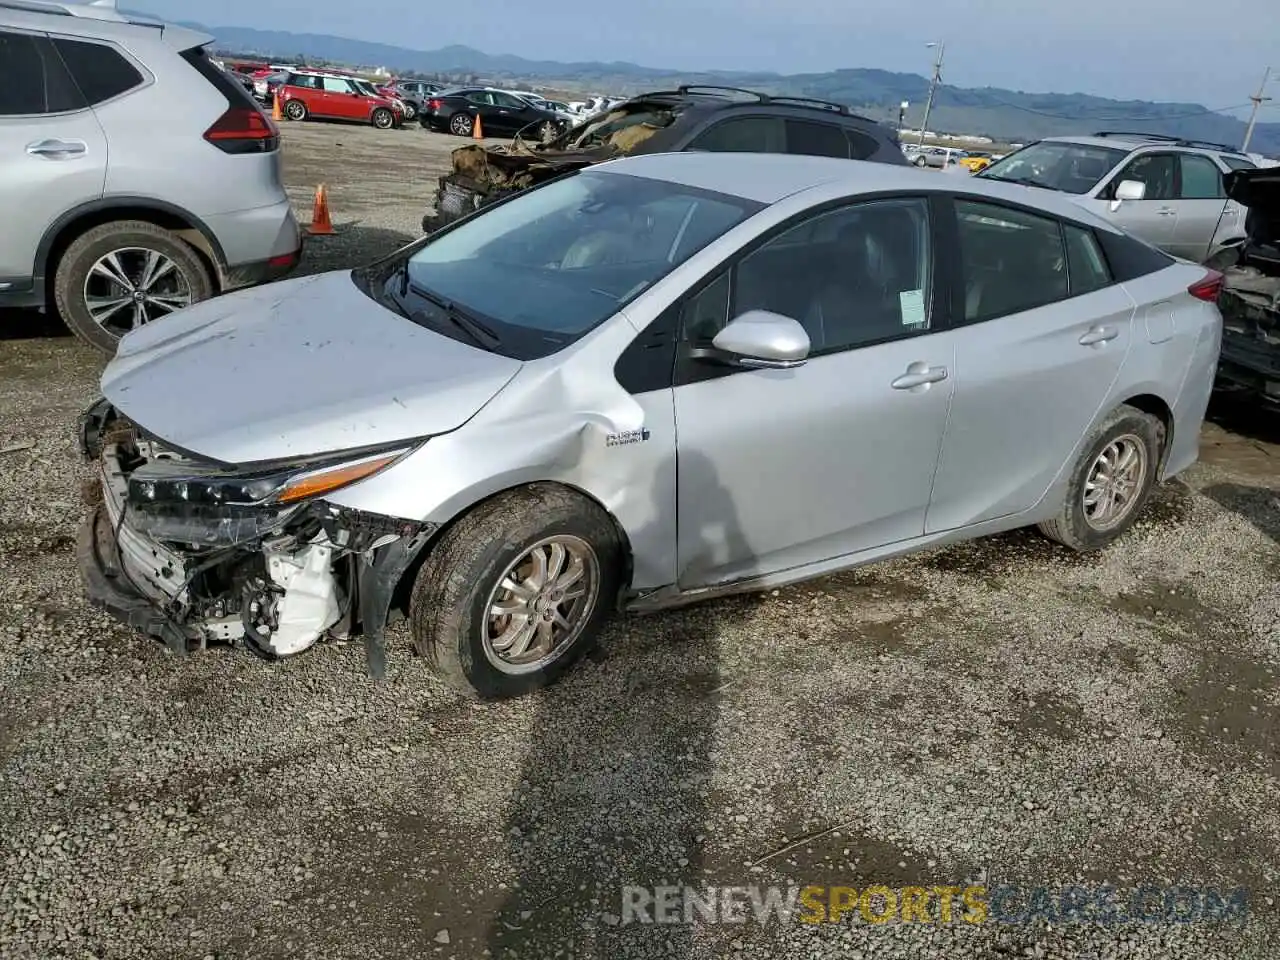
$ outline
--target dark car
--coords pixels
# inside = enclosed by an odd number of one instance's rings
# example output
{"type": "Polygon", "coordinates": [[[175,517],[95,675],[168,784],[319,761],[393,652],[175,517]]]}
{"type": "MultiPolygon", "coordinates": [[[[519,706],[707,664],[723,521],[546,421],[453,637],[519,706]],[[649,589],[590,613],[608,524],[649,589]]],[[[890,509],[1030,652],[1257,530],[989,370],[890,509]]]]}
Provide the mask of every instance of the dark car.
{"type": "Polygon", "coordinates": [[[1262,405],[1280,412],[1280,168],[1236,170],[1223,176],[1228,196],[1247,208],[1246,239],[1239,249],[1237,264],[1226,268],[1225,285],[1219,303],[1224,322],[1217,383],[1223,389],[1248,393],[1262,405]]]}
{"type": "Polygon", "coordinates": [[[406,107],[404,119],[410,121],[421,116],[427,99],[432,95],[443,89],[445,85],[432,81],[410,80],[400,80],[377,88],[381,95],[399,99],[406,107]]]}
{"type": "MultiPolygon", "coordinates": [[[[646,93],[593,116],[547,143],[509,147],[472,145],[453,151],[453,171],[440,179],[434,210],[423,218],[423,231],[430,232],[491,202],[564,172],[621,156],[688,150],[801,154],[908,165],[893,128],[852,112],[842,104],[808,98],[777,96],[731,87],[683,86],[675,90],[646,93]]],[[[490,130],[488,116],[482,118],[485,133],[490,130]]]]}
{"type": "Polygon", "coordinates": [[[447,132],[460,136],[472,136],[476,117],[480,119],[482,133],[509,136],[522,132],[530,139],[545,142],[553,139],[564,131],[567,125],[554,113],[539,108],[514,94],[486,88],[458,88],[436,92],[426,102],[419,119],[425,129],[447,132]]]}

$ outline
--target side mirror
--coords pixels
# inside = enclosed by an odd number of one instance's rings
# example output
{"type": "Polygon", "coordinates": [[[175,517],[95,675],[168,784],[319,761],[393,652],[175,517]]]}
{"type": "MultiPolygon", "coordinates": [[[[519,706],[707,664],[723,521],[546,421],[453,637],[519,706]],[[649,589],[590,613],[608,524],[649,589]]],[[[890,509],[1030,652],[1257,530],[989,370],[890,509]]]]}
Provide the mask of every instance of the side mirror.
{"type": "Polygon", "coordinates": [[[1144,199],[1146,191],[1146,185],[1143,181],[1123,180],[1118,184],[1110,208],[1113,213],[1125,201],[1138,201],[1144,199]]]}
{"type": "Polygon", "coordinates": [[[737,317],[717,333],[712,341],[712,350],[700,353],[703,357],[743,368],[786,369],[802,365],[808,357],[811,346],[809,337],[803,326],[791,317],[763,310],[751,310],[737,317]]]}

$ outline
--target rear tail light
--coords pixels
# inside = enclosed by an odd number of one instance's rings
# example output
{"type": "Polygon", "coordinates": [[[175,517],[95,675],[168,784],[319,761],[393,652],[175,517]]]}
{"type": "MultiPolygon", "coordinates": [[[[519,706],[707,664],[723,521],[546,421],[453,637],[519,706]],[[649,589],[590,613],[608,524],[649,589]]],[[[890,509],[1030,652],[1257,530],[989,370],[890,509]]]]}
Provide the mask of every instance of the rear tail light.
{"type": "Polygon", "coordinates": [[[267,153],[277,150],[279,146],[279,131],[273,121],[254,105],[233,105],[204,133],[204,138],[225,153],[234,154],[267,153]]]}
{"type": "Polygon", "coordinates": [[[1219,299],[1224,286],[1224,274],[1210,269],[1203,278],[1188,287],[1188,293],[1192,296],[1205,302],[1216,303],[1219,299]]]}
{"type": "Polygon", "coordinates": [[[436,97],[427,101],[427,108],[433,111],[437,111],[441,109],[442,105],[442,101],[436,97]]]}

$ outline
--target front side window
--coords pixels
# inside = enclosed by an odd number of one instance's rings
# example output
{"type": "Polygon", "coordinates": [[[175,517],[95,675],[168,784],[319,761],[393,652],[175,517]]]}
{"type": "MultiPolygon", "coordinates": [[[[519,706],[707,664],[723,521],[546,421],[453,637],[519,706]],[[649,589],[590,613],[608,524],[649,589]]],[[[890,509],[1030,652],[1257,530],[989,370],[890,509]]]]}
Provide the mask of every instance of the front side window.
{"type": "Polygon", "coordinates": [[[1137,157],[1123,169],[1108,187],[1108,198],[1113,197],[1120,182],[1135,181],[1145,184],[1144,201],[1155,200],[1167,201],[1175,198],[1176,192],[1175,188],[1178,158],[1175,154],[1152,153],[1137,157]]]}
{"type": "Polygon", "coordinates": [[[1193,154],[1181,154],[1179,158],[1180,162],[1181,181],[1179,195],[1181,199],[1225,199],[1226,196],[1221,171],[1209,158],[1193,154]]]}
{"type": "Polygon", "coordinates": [[[697,137],[689,146],[689,150],[719,152],[786,153],[786,136],[783,120],[773,117],[741,117],[727,120],[716,124],[697,137]]]}
{"type": "Polygon", "coordinates": [[[990,165],[976,176],[985,179],[993,179],[1056,190],[1077,195],[1089,193],[1126,155],[1127,151],[1108,147],[1059,141],[1042,141],[1030,145],[990,165]]]}
{"type": "Polygon", "coordinates": [[[585,170],[526,192],[471,218],[427,241],[406,263],[408,283],[430,299],[458,306],[483,320],[527,358],[549,354],[603,322],[699,250],[762,208],[761,203],[658,180],[585,170]]]}
{"type": "Polygon", "coordinates": [[[933,263],[928,203],[920,198],[869,201],[829,211],[789,228],[742,258],[732,270],[729,309],[721,307],[719,280],[685,306],[685,339],[707,342],[731,319],[752,310],[765,310],[795,319],[807,330],[813,354],[836,352],[926,331],[930,328],[930,298],[933,263]]]}
{"type": "Polygon", "coordinates": [[[1068,295],[1067,259],[1058,220],[981,202],[962,200],[956,202],[961,261],[964,278],[966,322],[984,321],[1032,309],[1065,299],[1068,295]]]}

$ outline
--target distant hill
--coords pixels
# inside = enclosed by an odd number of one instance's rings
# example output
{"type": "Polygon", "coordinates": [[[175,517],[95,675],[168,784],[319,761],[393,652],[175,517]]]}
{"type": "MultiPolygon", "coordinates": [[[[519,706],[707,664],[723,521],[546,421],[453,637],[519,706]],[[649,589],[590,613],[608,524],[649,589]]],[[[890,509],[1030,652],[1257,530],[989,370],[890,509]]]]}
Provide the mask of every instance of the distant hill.
{"type": "MultiPolygon", "coordinates": [[[[881,119],[895,118],[902,100],[912,103],[907,122],[918,122],[929,84],[925,76],[856,67],[824,73],[787,75],[759,72],[674,72],[621,61],[563,63],[503,54],[495,55],[459,45],[424,51],[327,35],[186,24],[215,36],[220,50],[288,59],[301,56],[337,63],[386,67],[392,70],[474,76],[493,81],[535,81],[598,93],[623,94],[687,83],[723,84],[837,101],[881,119]]],[[[1192,103],[1121,101],[1083,94],[1035,93],[988,88],[970,89],[943,85],[938,91],[928,127],[936,131],[979,134],[1006,141],[1066,133],[1083,133],[1106,129],[1169,134],[1233,145],[1241,143],[1245,122],[1192,103]]],[[[1280,123],[1258,123],[1250,150],[1280,156],[1280,123]]]]}

